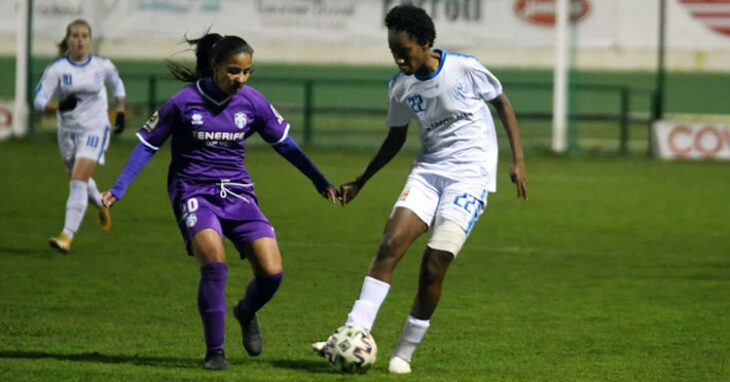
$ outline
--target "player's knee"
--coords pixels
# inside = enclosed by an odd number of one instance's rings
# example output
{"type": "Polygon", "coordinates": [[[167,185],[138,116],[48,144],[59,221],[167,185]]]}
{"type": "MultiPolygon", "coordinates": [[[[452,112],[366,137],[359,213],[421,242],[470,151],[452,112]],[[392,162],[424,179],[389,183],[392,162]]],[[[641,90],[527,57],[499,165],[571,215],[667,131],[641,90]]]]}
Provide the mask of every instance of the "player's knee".
{"type": "Polygon", "coordinates": [[[396,259],[405,251],[405,240],[400,235],[396,234],[386,235],[381,242],[379,246],[377,256],[378,260],[385,261],[389,260],[396,259]]]}
{"type": "Polygon", "coordinates": [[[434,225],[433,233],[428,243],[428,247],[435,250],[447,252],[455,256],[458,254],[464,243],[467,237],[465,231],[456,223],[450,220],[439,217],[434,225]]]}
{"type": "Polygon", "coordinates": [[[436,251],[432,250],[427,250],[423,257],[420,274],[420,283],[426,286],[441,283],[451,262],[454,257],[451,253],[443,251],[436,251]]]}

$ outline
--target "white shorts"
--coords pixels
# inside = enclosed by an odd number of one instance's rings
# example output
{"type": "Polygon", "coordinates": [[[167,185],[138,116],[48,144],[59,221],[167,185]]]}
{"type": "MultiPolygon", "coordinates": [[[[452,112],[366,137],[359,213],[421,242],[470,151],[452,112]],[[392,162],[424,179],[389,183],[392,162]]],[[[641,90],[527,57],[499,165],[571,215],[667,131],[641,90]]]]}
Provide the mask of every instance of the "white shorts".
{"type": "Polygon", "coordinates": [[[468,235],[486,206],[488,193],[485,186],[478,186],[471,183],[460,182],[433,174],[413,173],[409,175],[405,186],[394,206],[394,210],[399,207],[407,208],[415,213],[430,228],[438,216],[456,222],[468,235]]]}
{"type": "Polygon", "coordinates": [[[87,131],[77,131],[66,129],[59,129],[57,135],[60,152],[67,171],[70,174],[73,168],[76,158],[86,158],[96,161],[99,165],[103,165],[105,161],[104,155],[109,145],[109,134],[110,130],[108,126],[106,129],[87,131]]]}

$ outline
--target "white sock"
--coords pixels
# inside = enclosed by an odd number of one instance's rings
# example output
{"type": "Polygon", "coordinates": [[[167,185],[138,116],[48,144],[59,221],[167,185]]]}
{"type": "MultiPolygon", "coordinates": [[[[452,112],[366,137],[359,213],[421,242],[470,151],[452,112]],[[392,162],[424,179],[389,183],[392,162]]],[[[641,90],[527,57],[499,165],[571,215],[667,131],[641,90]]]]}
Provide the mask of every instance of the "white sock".
{"type": "Polygon", "coordinates": [[[366,276],[363,283],[360,298],[356,300],[352,309],[347,318],[346,325],[351,326],[358,326],[370,332],[377,315],[379,309],[387,295],[391,284],[376,279],[369,276],[366,276]]]}
{"type": "Polygon", "coordinates": [[[87,189],[88,193],[88,199],[98,208],[102,208],[103,206],[101,193],[98,189],[96,184],[93,178],[89,178],[88,183],[87,189]]]}
{"type": "Polygon", "coordinates": [[[70,192],[67,200],[65,222],[63,232],[66,236],[72,239],[75,233],[79,228],[88,204],[88,189],[87,183],[79,180],[70,180],[70,192]]]}
{"type": "Polygon", "coordinates": [[[410,362],[412,355],[428,329],[430,325],[430,321],[417,319],[409,315],[407,319],[399,342],[394,350],[393,355],[410,362]]]}

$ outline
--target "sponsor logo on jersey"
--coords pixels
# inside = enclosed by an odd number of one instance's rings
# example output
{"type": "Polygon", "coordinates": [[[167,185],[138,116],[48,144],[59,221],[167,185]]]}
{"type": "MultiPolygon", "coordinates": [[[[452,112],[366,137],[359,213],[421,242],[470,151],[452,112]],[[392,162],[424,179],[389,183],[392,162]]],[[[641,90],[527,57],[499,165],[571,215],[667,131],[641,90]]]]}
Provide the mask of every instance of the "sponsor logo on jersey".
{"type": "Polygon", "coordinates": [[[64,85],[72,85],[72,75],[67,73],[62,75],[62,80],[64,85]]]}
{"type": "Polygon", "coordinates": [[[146,131],[148,132],[152,132],[152,131],[156,126],[159,120],[159,115],[158,111],[155,111],[151,117],[145,122],[142,128],[146,131]]]}
{"type": "Polygon", "coordinates": [[[196,112],[192,114],[191,119],[191,124],[194,125],[198,126],[203,125],[203,116],[199,113],[196,112]]]}
{"type": "Polygon", "coordinates": [[[203,131],[193,131],[192,134],[193,138],[199,140],[204,141],[216,141],[214,142],[223,141],[236,141],[244,139],[245,133],[243,132],[237,132],[233,133],[229,132],[203,131]]]}
{"type": "Polygon", "coordinates": [[[410,190],[404,190],[401,194],[399,198],[399,201],[403,201],[406,200],[406,199],[409,194],[410,190]]]}
{"type": "Polygon", "coordinates": [[[458,121],[463,119],[467,119],[473,116],[473,113],[469,112],[463,112],[452,116],[429,124],[428,130],[432,130],[448,125],[450,125],[458,121]]]}
{"type": "Polygon", "coordinates": [[[242,129],[244,128],[247,122],[247,117],[245,113],[241,112],[238,112],[234,114],[234,122],[237,127],[237,128],[242,129]]]}
{"type": "MultiPolygon", "coordinates": [[[[556,0],[515,0],[514,10],[517,15],[524,20],[533,24],[544,26],[554,26],[556,22],[556,0]]],[[[587,17],[591,9],[591,5],[589,0],[569,0],[569,17],[570,21],[575,22],[581,21],[587,17]]]]}

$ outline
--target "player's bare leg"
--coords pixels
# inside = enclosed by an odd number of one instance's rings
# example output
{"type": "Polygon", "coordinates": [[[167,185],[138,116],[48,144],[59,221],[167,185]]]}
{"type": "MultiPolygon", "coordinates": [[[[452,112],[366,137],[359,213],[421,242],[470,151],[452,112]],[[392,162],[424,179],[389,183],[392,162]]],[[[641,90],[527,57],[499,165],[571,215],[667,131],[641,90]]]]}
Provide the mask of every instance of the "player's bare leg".
{"type": "MultiPolygon", "coordinates": [[[[399,261],[407,251],[412,242],[429,228],[417,215],[407,208],[397,207],[386,225],[385,232],[361,289],[360,299],[356,300],[345,324],[351,326],[358,326],[370,332],[377,315],[379,309],[388,293],[394,269],[399,261]]],[[[326,342],[316,342],[311,345],[313,350],[323,356],[326,342]]]]}
{"type": "Polygon", "coordinates": [[[229,368],[223,349],[226,305],[224,292],[227,279],[227,268],[225,262],[226,258],[222,238],[215,229],[203,229],[195,235],[191,243],[191,249],[200,266],[201,274],[198,296],[198,307],[202,319],[206,344],[206,353],[204,367],[210,370],[225,370],[229,368]]]}
{"type": "Polygon", "coordinates": [[[419,282],[418,291],[412,306],[411,316],[423,320],[429,320],[435,310],[441,295],[443,281],[447,271],[455,255],[448,252],[434,249],[427,247],[423,255],[419,277],[419,282]]]}
{"type": "Polygon", "coordinates": [[[346,321],[346,325],[358,326],[370,332],[377,315],[377,313],[389,290],[393,272],[398,262],[404,255],[413,241],[427,230],[428,226],[414,213],[410,209],[398,207],[393,213],[386,226],[385,233],[378,248],[377,253],[364,280],[360,298],[356,301],[346,321]]]}
{"type": "Polygon", "coordinates": [[[278,245],[274,238],[265,237],[253,241],[243,249],[244,254],[251,264],[254,275],[254,279],[248,284],[245,297],[237,302],[234,307],[234,315],[238,320],[242,330],[242,341],[245,349],[250,356],[258,356],[263,350],[263,338],[258,323],[256,312],[264,306],[273,296],[277,290],[283,278],[283,270],[282,261],[278,245]]]}
{"type": "Polygon", "coordinates": [[[368,276],[387,283],[391,282],[393,272],[397,264],[407,251],[413,241],[428,229],[428,226],[413,212],[407,208],[397,207],[386,225],[385,232],[380,244],[376,255],[369,269],[368,276]]]}
{"type": "Polygon", "coordinates": [[[389,364],[389,373],[406,374],[411,372],[410,361],[414,352],[430,325],[430,318],[435,310],[441,295],[442,286],[448,267],[455,256],[449,252],[434,249],[427,247],[422,258],[418,290],[409,316],[406,321],[402,336],[394,351],[389,364]]]}

